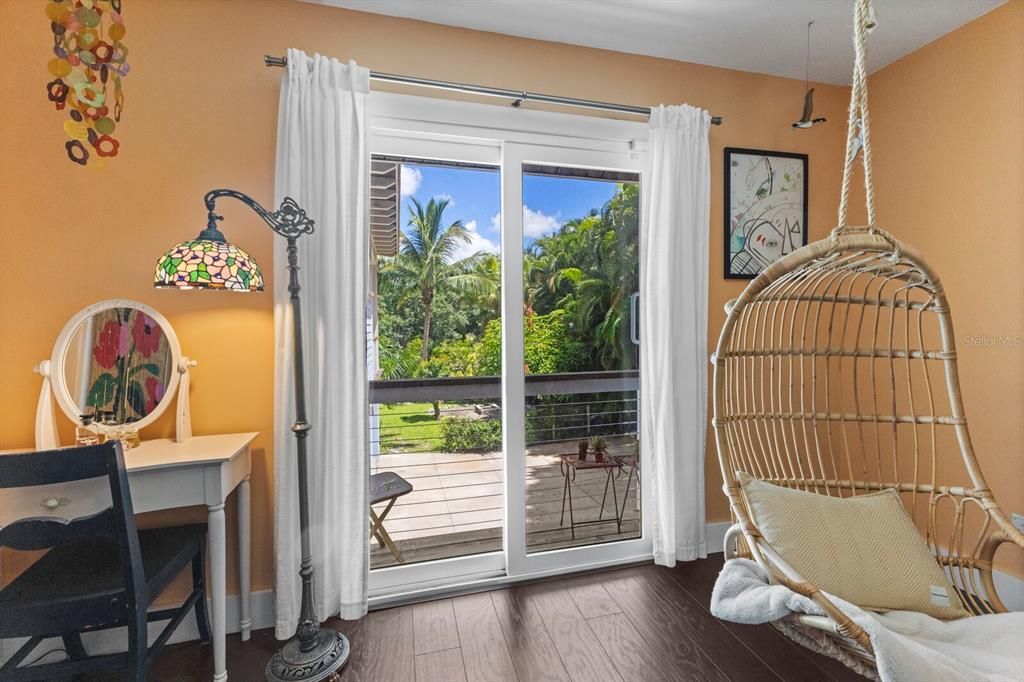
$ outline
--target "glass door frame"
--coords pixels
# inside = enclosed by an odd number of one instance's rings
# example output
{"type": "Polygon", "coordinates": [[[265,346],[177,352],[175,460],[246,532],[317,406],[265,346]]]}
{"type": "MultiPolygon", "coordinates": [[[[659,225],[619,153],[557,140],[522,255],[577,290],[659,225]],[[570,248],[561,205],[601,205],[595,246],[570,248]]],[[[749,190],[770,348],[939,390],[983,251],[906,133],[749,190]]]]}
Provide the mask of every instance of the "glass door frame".
{"type": "Polygon", "coordinates": [[[639,154],[617,154],[604,150],[582,149],[569,146],[506,141],[502,150],[502,251],[503,443],[505,467],[505,543],[508,576],[512,579],[526,579],[647,560],[653,556],[647,500],[651,499],[648,476],[639,476],[641,507],[641,536],[637,538],[527,553],[526,491],[526,409],[524,351],[523,226],[523,165],[530,164],[634,172],[640,175],[641,212],[643,205],[645,159],[639,154]]]}
{"type": "MultiPolygon", "coordinates": [[[[379,601],[399,599],[404,595],[448,585],[501,578],[507,575],[504,551],[497,551],[373,569],[369,574],[369,590],[371,606],[379,601]]],[[[370,140],[370,154],[421,159],[425,161],[453,161],[492,165],[501,172],[501,147],[499,141],[460,137],[417,134],[413,131],[373,129],[370,140]]],[[[400,204],[398,208],[400,227],[402,223],[400,204]]]]}
{"type": "MultiPolygon", "coordinates": [[[[532,578],[648,560],[652,557],[649,504],[641,503],[641,538],[527,554],[526,548],[525,373],[523,362],[523,163],[533,163],[636,172],[641,175],[641,212],[644,208],[647,123],[538,111],[531,111],[449,100],[374,92],[369,101],[369,154],[481,163],[498,166],[501,174],[502,390],[503,476],[503,551],[370,570],[369,586],[371,607],[418,596],[489,584],[496,585],[532,578]]],[[[640,475],[640,499],[650,501],[649,477],[640,475]]]]}

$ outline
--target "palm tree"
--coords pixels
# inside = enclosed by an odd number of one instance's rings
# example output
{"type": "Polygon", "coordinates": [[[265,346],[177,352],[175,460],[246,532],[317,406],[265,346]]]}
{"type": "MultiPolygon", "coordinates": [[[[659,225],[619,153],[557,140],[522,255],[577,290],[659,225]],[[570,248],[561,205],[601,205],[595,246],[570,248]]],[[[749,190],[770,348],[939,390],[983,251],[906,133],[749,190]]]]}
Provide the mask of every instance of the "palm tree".
{"type": "Polygon", "coordinates": [[[430,355],[431,309],[435,295],[442,289],[451,288],[484,296],[493,296],[498,284],[486,271],[475,269],[480,253],[455,261],[454,258],[460,246],[471,241],[470,235],[459,219],[442,228],[443,213],[450,201],[430,199],[425,206],[411,197],[409,227],[402,232],[400,254],[381,271],[391,273],[403,291],[402,302],[417,294],[424,310],[421,359],[425,361],[430,355]]]}

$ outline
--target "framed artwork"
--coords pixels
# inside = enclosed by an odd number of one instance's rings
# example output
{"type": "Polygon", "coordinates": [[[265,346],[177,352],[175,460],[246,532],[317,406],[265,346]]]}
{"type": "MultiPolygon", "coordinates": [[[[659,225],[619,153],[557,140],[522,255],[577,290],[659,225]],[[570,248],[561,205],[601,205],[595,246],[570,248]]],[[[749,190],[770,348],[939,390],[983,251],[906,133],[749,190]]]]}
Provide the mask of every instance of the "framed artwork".
{"type": "Polygon", "coordinates": [[[752,279],[779,258],[807,244],[808,188],[808,155],[737,148],[724,148],[724,275],[726,279],[752,279]]]}

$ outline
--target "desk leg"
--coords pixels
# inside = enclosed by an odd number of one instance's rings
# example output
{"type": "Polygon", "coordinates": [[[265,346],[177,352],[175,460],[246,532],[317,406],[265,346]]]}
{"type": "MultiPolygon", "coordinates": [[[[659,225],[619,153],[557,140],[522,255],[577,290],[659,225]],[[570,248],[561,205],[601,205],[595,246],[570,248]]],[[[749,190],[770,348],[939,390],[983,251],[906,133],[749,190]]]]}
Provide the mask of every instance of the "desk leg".
{"type": "Polygon", "coordinates": [[[208,507],[208,526],[211,602],[214,660],[214,682],[225,682],[228,678],[226,668],[226,543],[224,502],[208,507]]]}
{"type": "Polygon", "coordinates": [[[252,622],[251,617],[251,556],[250,552],[251,532],[250,507],[250,480],[248,476],[240,482],[238,489],[238,516],[239,562],[241,614],[240,629],[242,641],[249,641],[252,622]]]}

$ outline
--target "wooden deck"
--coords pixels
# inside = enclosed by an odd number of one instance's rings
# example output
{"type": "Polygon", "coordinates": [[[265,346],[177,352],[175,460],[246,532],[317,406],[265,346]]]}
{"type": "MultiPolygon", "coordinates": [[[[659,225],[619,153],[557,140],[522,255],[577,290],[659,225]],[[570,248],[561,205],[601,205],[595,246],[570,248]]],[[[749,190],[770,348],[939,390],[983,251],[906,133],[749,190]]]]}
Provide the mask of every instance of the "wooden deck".
{"type": "MultiPolygon", "coordinates": [[[[413,492],[399,499],[385,521],[385,526],[402,553],[405,564],[501,550],[503,505],[502,482],[503,462],[501,452],[475,453],[430,453],[385,454],[377,456],[373,473],[391,471],[399,474],[414,486],[413,492]]],[[[557,454],[575,449],[575,441],[529,448],[526,459],[527,547],[530,552],[640,537],[638,483],[634,476],[625,505],[621,534],[616,529],[611,488],[601,517],[610,521],[577,528],[575,541],[571,536],[567,507],[564,522],[560,522],[564,481],[557,454]]],[[[606,478],[604,470],[579,471],[573,486],[573,504],[576,521],[598,520],[606,478]]],[[[390,552],[373,541],[371,545],[371,568],[397,564],[390,552]]],[[[621,508],[628,476],[624,472],[613,479],[621,508]]],[[[631,442],[610,442],[609,455],[631,453],[631,442]]]]}

